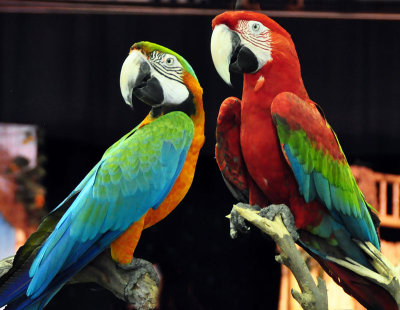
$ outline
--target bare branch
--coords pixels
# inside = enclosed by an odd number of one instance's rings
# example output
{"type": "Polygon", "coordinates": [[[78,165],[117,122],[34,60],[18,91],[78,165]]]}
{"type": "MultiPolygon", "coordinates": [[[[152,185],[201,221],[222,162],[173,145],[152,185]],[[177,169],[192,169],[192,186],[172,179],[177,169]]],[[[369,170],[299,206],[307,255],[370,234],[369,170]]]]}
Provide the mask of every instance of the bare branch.
{"type": "MultiPolygon", "coordinates": [[[[146,310],[151,310],[156,308],[158,304],[159,287],[160,283],[159,276],[151,263],[139,258],[133,258],[131,265],[118,265],[111,258],[108,250],[106,250],[81,271],[70,280],[67,284],[84,283],[96,283],[110,291],[118,298],[127,302],[133,305],[135,309],[146,310]]],[[[0,261],[0,276],[6,273],[12,266],[13,257],[9,257],[0,261]]]]}
{"type": "Polygon", "coordinates": [[[296,247],[293,239],[284,224],[280,215],[276,216],[273,221],[267,219],[258,215],[258,211],[251,210],[247,208],[243,208],[235,205],[232,210],[237,212],[242,217],[265,233],[269,235],[279,247],[282,253],[276,257],[277,261],[285,265],[291,270],[297,281],[301,290],[301,293],[292,289],[292,295],[300,304],[304,310],[328,310],[328,303],[326,287],[325,283],[322,279],[318,278],[318,285],[316,285],[305,262],[296,247]]]}

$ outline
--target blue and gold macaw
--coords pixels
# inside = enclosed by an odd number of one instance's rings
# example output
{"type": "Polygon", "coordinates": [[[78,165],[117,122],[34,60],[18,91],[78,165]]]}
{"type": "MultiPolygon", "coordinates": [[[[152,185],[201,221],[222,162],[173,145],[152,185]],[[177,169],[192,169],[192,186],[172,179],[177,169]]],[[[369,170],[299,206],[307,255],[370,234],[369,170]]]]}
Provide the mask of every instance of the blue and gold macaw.
{"type": "Polygon", "coordinates": [[[99,162],[63,202],[44,219],[38,229],[17,252],[12,268],[0,280],[0,307],[8,304],[7,309],[42,309],[71,277],[78,272],[100,253],[110,246],[112,259],[121,264],[130,263],[142,230],[161,220],[175,208],[186,194],[192,182],[199,152],[204,142],[204,112],[202,102],[202,89],[193,70],[187,61],[176,53],[162,46],[148,42],[140,42],[133,45],[122,67],[120,81],[122,96],[130,106],[134,97],[151,106],[151,112],[140,124],[108,149],[99,162]]]}

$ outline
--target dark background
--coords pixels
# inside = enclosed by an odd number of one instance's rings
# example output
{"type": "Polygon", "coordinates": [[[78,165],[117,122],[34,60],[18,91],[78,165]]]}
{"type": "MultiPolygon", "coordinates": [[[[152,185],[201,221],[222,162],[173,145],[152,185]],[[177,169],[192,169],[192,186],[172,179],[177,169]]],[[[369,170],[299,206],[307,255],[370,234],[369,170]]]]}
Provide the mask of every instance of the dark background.
{"type": "MultiPolygon", "coordinates": [[[[184,56],[192,65],[204,89],[204,106],[206,113],[206,143],[201,153],[193,186],[180,206],[165,220],[144,232],[135,255],[146,259],[158,265],[163,275],[162,309],[275,309],[278,301],[279,279],[279,265],[274,262],[275,245],[255,231],[236,240],[230,240],[228,222],[224,216],[229,213],[233,200],[223,184],[213,156],[215,123],[219,105],[226,96],[241,94],[240,77],[233,78],[234,88],[229,88],[218,76],[213,66],[209,51],[212,16],[200,16],[32,14],[3,14],[0,20],[0,121],[37,124],[44,133],[43,153],[47,156],[46,171],[47,203],[49,210],[61,202],[100,158],[105,149],[137,124],[148,112],[147,107],[137,101],[133,111],[123,102],[119,89],[119,72],[130,46],[136,41],[147,40],[164,45],[184,56]]],[[[311,98],[322,106],[331,125],[335,129],[350,163],[361,163],[381,172],[400,173],[400,145],[399,140],[400,120],[400,21],[335,19],[275,18],[293,37],[301,62],[304,82],[311,98]]],[[[65,287],[49,305],[48,309],[124,309],[125,305],[107,292],[89,285],[65,287]]]]}

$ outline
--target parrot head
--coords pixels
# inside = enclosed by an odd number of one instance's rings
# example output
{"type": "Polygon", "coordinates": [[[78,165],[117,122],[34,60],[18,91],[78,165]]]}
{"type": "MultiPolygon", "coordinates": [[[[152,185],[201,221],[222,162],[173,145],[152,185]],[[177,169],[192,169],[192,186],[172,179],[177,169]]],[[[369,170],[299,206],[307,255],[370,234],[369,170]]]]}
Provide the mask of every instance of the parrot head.
{"type": "Polygon", "coordinates": [[[120,86],[122,95],[126,103],[132,107],[133,96],[152,107],[152,116],[155,117],[177,110],[185,112],[190,116],[196,112],[195,100],[203,94],[197,78],[190,64],[182,57],[171,50],[160,45],[149,42],[143,41],[132,45],[129,54],[125,60],[122,67],[120,77],[120,86]]]}
{"type": "Polygon", "coordinates": [[[211,41],[211,52],[214,65],[218,73],[225,82],[230,85],[230,71],[242,73],[248,73],[253,74],[258,72],[268,64],[273,62],[275,58],[281,57],[281,55],[290,54],[297,57],[294,45],[288,32],[277,23],[268,17],[260,13],[245,11],[227,11],[215,17],[212,23],[213,31],[211,41]]]}

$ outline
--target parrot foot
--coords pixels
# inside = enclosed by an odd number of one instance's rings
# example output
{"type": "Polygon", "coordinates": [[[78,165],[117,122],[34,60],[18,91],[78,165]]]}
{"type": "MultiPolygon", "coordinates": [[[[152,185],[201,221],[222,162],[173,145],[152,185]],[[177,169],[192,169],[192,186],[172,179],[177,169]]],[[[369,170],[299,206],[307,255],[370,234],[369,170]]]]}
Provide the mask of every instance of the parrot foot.
{"type": "Polygon", "coordinates": [[[286,228],[295,242],[299,239],[299,235],[296,227],[294,217],[290,210],[286,205],[282,204],[276,205],[277,204],[272,204],[260,210],[259,215],[272,221],[273,221],[276,215],[280,214],[282,218],[284,224],[286,228]]]}
{"type": "MultiPolygon", "coordinates": [[[[246,224],[244,218],[233,208],[230,214],[230,235],[232,239],[234,239],[238,237],[239,233],[247,233],[250,231],[250,227],[246,224]]],[[[258,211],[262,209],[257,205],[252,206],[248,204],[240,203],[238,203],[237,206],[243,208],[248,209],[254,211],[258,211]]]]}

